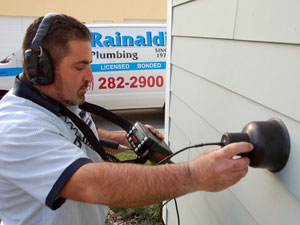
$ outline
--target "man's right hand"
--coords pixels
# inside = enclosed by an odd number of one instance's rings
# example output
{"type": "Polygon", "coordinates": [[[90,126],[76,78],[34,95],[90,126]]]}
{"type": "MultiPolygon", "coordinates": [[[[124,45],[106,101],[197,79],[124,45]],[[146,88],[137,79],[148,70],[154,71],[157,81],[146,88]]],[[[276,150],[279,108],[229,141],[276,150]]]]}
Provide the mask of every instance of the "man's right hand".
{"type": "Polygon", "coordinates": [[[233,159],[233,157],[241,153],[250,152],[253,148],[252,144],[245,142],[236,143],[230,144],[220,149],[213,149],[206,152],[194,160],[189,164],[190,175],[194,188],[206,191],[212,192],[216,191],[220,191],[227,188],[236,183],[247,174],[250,161],[248,157],[242,157],[237,159],[233,159]]]}

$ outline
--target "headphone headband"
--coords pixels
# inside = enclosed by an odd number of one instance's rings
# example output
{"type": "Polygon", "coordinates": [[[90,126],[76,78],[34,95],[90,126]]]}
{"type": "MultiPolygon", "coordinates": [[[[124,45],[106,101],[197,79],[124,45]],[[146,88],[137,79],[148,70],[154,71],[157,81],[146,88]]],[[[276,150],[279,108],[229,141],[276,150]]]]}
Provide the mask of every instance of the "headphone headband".
{"type": "Polygon", "coordinates": [[[48,31],[51,24],[51,20],[56,16],[60,14],[52,13],[47,13],[42,20],[39,26],[36,34],[32,42],[31,48],[34,49],[38,49],[43,38],[44,38],[48,31]]]}

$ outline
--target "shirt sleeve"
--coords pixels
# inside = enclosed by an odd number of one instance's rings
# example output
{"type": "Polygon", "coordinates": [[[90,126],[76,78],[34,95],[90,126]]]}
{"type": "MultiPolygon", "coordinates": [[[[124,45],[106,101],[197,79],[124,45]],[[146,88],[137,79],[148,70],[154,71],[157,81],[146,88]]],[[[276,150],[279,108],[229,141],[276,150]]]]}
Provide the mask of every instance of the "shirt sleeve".
{"type": "Polygon", "coordinates": [[[48,195],[46,199],[46,205],[52,209],[54,210],[60,207],[65,201],[65,199],[60,197],[57,197],[60,192],[64,186],[75,172],[84,164],[92,162],[90,159],[84,158],[79,158],[66,168],[55,183],[48,195]]]}
{"type": "MultiPolygon", "coordinates": [[[[35,120],[23,118],[22,123],[9,123],[1,141],[2,143],[0,153],[1,157],[0,170],[1,176],[23,190],[41,203],[46,205],[52,209],[56,209],[64,203],[65,199],[59,198],[58,195],[64,186],[74,173],[83,165],[91,161],[83,150],[73,144],[72,135],[68,136],[69,131],[61,120],[62,125],[58,126],[59,122],[52,118],[35,120]]],[[[14,117],[18,121],[18,114],[14,117]]]]}

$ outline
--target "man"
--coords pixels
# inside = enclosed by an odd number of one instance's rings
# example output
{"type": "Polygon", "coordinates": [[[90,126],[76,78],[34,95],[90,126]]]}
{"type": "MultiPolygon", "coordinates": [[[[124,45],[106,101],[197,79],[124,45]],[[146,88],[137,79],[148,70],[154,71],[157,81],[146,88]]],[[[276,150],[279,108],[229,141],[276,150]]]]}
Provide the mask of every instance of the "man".
{"type": "MultiPolygon", "coordinates": [[[[73,18],[65,15],[57,15],[51,17],[51,22],[45,36],[36,38],[37,29],[41,22],[42,17],[35,21],[28,29],[23,42],[23,52],[25,60],[23,67],[24,74],[17,77],[14,89],[4,96],[0,103],[0,137],[1,141],[0,156],[0,216],[6,224],[55,224],[86,225],[104,224],[107,206],[128,207],[134,207],[146,205],[177,197],[195,191],[220,191],[234,184],[246,175],[249,164],[249,159],[245,157],[233,159],[235,155],[251,151],[252,147],[250,143],[238,143],[229,145],[221,149],[212,149],[189,163],[173,164],[154,166],[100,162],[101,158],[84,139],[84,135],[67,116],[55,112],[55,107],[59,103],[65,106],[88,124],[95,134],[103,138],[117,141],[128,146],[124,132],[115,133],[96,129],[90,115],[80,110],[77,106],[84,102],[88,85],[93,79],[90,63],[92,62],[89,31],[85,26],[73,18]],[[51,64],[47,71],[53,69],[53,81],[42,83],[36,82],[34,71],[31,66],[30,56],[35,53],[31,50],[37,38],[41,48],[38,52],[40,59],[44,53],[49,56],[49,63],[42,60],[37,64],[51,64]]],[[[162,138],[161,134],[152,127],[149,127],[153,133],[162,138]]],[[[38,73],[45,73],[41,69],[38,73]]]]}

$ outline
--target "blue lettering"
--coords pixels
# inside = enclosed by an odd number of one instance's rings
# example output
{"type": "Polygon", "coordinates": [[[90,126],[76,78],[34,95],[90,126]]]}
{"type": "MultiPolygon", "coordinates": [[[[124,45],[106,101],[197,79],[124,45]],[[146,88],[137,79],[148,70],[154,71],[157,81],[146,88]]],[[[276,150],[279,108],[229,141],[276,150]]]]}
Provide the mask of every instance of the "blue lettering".
{"type": "Polygon", "coordinates": [[[163,32],[159,32],[159,35],[153,37],[153,44],[157,46],[163,46],[164,44],[164,36],[163,32]]]}
{"type": "Polygon", "coordinates": [[[122,36],[122,44],[123,42],[122,46],[133,46],[133,37],[131,36],[122,36]]]}
{"type": "Polygon", "coordinates": [[[142,36],[138,35],[135,41],[135,45],[138,46],[146,46],[145,42],[145,38],[142,36]]]}
{"type": "Polygon", "coordinates": [[[121,45],[121,43],[120,32],[116,32],[115,35],[116,33],[116,46],[120,47],[121,45]]]}
{"type": "Polygon", "coordinates": [[[133,46],[166,46],[167,38],[167,32],[161,32],[163,31],[158,32],[158,35],[154,35],[151,31],[147,31],[145,35],[129,36],[131,35],[123,36],[122,36],[120,32],[115,32],[115,36],[105,36],[105,40],[100,40],[102,39],[102,35],[100,33],[96,32],[91,32],[92,38],[91,43],[91,47],[113,47],[118,46],[116,47],[128,46],[132,47],[133,46]]]}
{"type": "Polygon", "coordinates": [[[152,46],[152,33],[148,31],[147,33],[146,31],[147,41],[147,46],[152,46]]]}
{"type": "Polygon", "coordinates": [[[102,42],[101,44],[100,40],[102,37],[103,36],[99,33],[93,32],[90,34],[92,35],[91,46],[92,47],[96,47],[96,45],[100,47],[103,47],[102,42]]]}
{"type": "Polygon", "coordinates": [[[103,43],[104,46],[108,47],[112,46],[110,47],[114,47],[115,46],[114,39],[112,36],[106,36],[105,39],[106,39],[103,43]]]}

